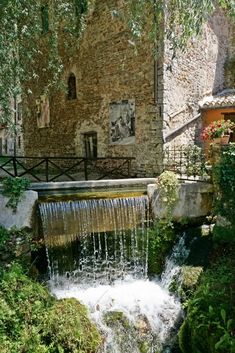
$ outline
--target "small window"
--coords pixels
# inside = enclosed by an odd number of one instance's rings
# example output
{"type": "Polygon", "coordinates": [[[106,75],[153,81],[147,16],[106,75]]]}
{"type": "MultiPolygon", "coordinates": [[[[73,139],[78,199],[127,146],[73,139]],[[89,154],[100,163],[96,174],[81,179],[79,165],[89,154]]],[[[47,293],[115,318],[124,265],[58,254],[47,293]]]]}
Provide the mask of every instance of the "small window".
{"type": "Polygon", "coordinates": [[[22,120],[22,103],[20,103],[22,102],[18,103],[17,108],[17,120],[20,121],[22,120]]]}
{"type": "Polygon", "coordinates": [[[68,100],[73,100],[77,98],[76,87],[76,77],[72,72],[69,76],[68,81],[68,94],[67,96],[68,100]]]}
{"type": "Polygon", "coordinates": [[[18,148],[21,149],[21,136],[18,136],[18,148]]]}
{"type": "Polygon", "coordinates": [[[75,11],[76,17],[80,17],[82,15],[87,12],[87,0],[75,0],[75,11]]]}
{"type": "Polygon", "coordinates": [[[49,8],[47,4],[41,7],[41,12],[42,28],[42,33],[47,33],[49,30],[49,8]]]}
{"type": "Polygon", "coordinates": [[[97,158],[97,133],[95,132],[89,132],[84,134],[84,139],[85,157],[88,158],[97,158]]]}

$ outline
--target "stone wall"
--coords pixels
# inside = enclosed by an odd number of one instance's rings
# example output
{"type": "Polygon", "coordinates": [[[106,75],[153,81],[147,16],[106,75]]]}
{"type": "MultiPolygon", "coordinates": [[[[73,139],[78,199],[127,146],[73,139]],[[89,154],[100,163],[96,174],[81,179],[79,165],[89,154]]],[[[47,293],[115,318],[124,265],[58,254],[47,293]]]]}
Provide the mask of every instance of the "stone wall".
{"type": "Polygon", "coordinates": [[[228,49],[228,56],[225,67],[225,87],[230,88],[235,88],[235,27],[233,24],[230,29],[230,39],[231,37],[230,45],[228,49]]]}
{"type": "MultiPolygon", "coordinates": [[[[92,132],[97,134],[97,157],[118,156],[136,157],[136,161],[133,167],[133,175],[142,176],[153,176],[161,171],[162,161],[163,138],[198,114],[198,101],[204,96],[221,90],[224,86],[224,67],[227,57],[231,34],[231,25],[222,13],[216,12],[208,24],[204,27],[202,36],[196,39],[192,39],[184,53],[178,53],[172,64],[171,59],[172,54],[166,42],[164,59],[155,64],[153,54],[152,46],[147,35],[143,35],[140,41],[134,43],[132,36],[122,20],[117,16],[113,16],[112,10],[122,7],[123,1],[119,0],[97,1],[92,14],[88,18],[86,27],[78,50],[71,56],[63,52],[65,70],[64,77],[65,85],[71,72],[76,76],[77,98],[73,100],[68,100],[65,90],[50,95],[50,121],[47,127],[37,127],[37,113],[36,98],[42,95],[40,81],[33,87],[36,94],[25,102],[28,108],[28,113],[24,120],[25,154],[30,155],[69,156],[76,155],[81,157],[85,156],[84,134],[92,132]],[[130,100],[135,102],[135,143],[121,144],[110,144],[110,130],[109,111],[110,103],[123,101],[130,100]]],[[[201,122],[200,117],[166,139],[166,143],[177,145],[193,143],[197,140],[201,122]]]]}
{"type": "Polygon", "coordinates": [[[115,156],[124,156],[137,157],[134,166],[134,172],[137,176],[148,175],[153,175],[157,173],[162,162],[162,122],[154,106],[154,60],[152,54],[152,45],[144,38],[138,43],[133,43],[131,35],[120,19],[112,16],[111,10],[119,5],[119,1],[111,0],[103,2],[99,2],[88,21],[78,52],[72,58],[64,57],[66,69],[64,77],[65,83],[71,71],[76,76],[77,94],[77,100],[67,100],[66,92],[60,92],[50,98],[50,127],[38,128],[37,123],[35,100],[31,98],[27,103],[29,109],[29,113],[24,125],[25,137],[25,155],[50,155],[69,156],[73,155],[84,156],[84,134],[91,131],[97,133],[97,147],[98,157],[115,156]],[[135,143],[127,145],[110,145],[109,116],[109,103],[132,99],[135,103],[135,143]]]}
{"type": "MultiPolygon", "coordinates": [[[[200,218],[205,217],[211,214],[213,198],[213,185],[209,183],[199,182],[192,182],[188,181],[180,184],[178,192],[178,196],[179,198],[174,208],[172,217],[176,221],[189,220],[195,220],[200,218]]],[[[156,184],[149,184],[148,187],[148,194],[150,201],[151,208],[154,218],[159,219],[166,217],[166,207],[162,201],[159,201],[159,192],[158,188],[156,184]]]]}
{"type": "MultiPolygon", "coordinates": [[[[172,63],[171,59],[172,53],[167,45],[164,61],[164,135],[166,136],[183,124],[192,119],[198,114],[199,110],[198,102],[202,97],[222,91],[225,86],[225,77],[224,68],[228,58],[228,52],[233,39],[232,34],[232,29],[234,28],[228,18],[222,12],[216,11],[208,23],[204,25],[203,31],[200,37],[192,39],[189,43],[187,49],[182,53],[178,52],[176,58],[172,63]]],[[[198,141],[199,134],[201,126],[201,121],[200,117],[187,125],[177,133],[168,138],[166,142],[172,145],[178,146],[183,144],[194,143],[198,141]]]]}

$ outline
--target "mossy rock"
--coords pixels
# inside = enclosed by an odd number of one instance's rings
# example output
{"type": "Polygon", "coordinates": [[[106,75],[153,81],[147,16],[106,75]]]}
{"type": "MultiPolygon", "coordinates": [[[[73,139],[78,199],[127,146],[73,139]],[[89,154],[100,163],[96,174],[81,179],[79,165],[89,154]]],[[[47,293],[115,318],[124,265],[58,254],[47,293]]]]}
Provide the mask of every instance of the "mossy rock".
{"type": "Polygon", "coordinates": [[[184,289],[190,289],[195,288],[195,287],[197,284],[201,274],[203,272],[203,268],[199,266],[198,267],[188,266],[183,266],[181,270],[181,284],[184,289]]]}
{"type": "Polygon", "coordinates": [[[44,337],[51,342],[51,346],[59,351],[59,349],[63,352],[80,353],[87,352],[91,353],[96,352],[101,344],[101,338],[97,329],[93,323],[91,323],[88,317],[86,308],[75,299],[65,299],[55,303],[55,304],[48,312],[44,328],[44,337]]]}
{"type": "Polygon", "coordinates": [[[74,299],[67,299],[58,301],[49,293],[47,289],[39,283],[34,281],[24,274],[21,267],[15,264],[10,267],[8,271],[3,271],[0,278],[0,331],[1,353],[18,353],[22,352],[33,353],[94,353],[99,349],[102,341],[101,337],[96,327],[90,321],[87,314],[86,308],[74,299]]]}
{"type": "Polygon", "coordinates": [[[107,325],[108,326],[112,328],[117,327],[117,325],[121,326],[125,329],[127,330],[131,328],[130,322],[123,312],[117,311],[109,311],[104,314],[104,320],[107,325]]]}

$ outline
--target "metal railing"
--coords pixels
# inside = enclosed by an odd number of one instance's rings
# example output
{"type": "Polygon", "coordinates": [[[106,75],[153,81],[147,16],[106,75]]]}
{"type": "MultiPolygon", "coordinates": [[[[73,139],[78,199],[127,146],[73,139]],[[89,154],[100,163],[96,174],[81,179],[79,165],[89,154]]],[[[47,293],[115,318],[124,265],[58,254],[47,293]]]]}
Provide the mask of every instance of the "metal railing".
{"type": "MultiPolygon", "coordinates": [[[[102,157],[91,159],[80,157],[36,157],[14,156],[0,156],[0,177],[6,176],[17,177],[26,177],[34,181],[42,182],[88,180],[100,180],[106,178],[131,178],[136,177],[132,163],[135,159],[135,165],[139,161],[132,157],[102,157]]],[[[206,151],[199,147],[194,145],[181,146],[181,147],[165,148],[161,157],[163,162],[158,164],[160,171],[172,171],[178,175],[180,179],[207,180],[211,178],[211,166],[218,157],[221,151],[228,149],[230,146],[224,146],[217,148],[212,148],[206,151]]],[[[156,171],[153,176],[156,177],[156,171]]],[[[143,176],[145,171],[143,170],[143,176]]]]}
{"type": "Polygon", "coordinates": [[[209,159],[208,158],[208,153],[201,148],[197,146],[193,145],[189,145],[187,146],[183,145],[183,146],[175,148],[165,148],[164,152],[163,163],[163,170],[173,171],[175,173],[182,179],[188,179],[205,180],[210,178],[210,172],[211,168],[209,159]]]}
{"type": "Polygon", "coordinates": [[[31,156],[33,157],[17,156],[0,156],[0,176],[23,177],[29,178],[33,181],[42,182],[47,182],[60,181],[66,178],[70,181],[81,180],[100,180],[107,177],[126,178],[131,177],[131,162],[135,159],[132,157],[108,157],[91,159],[80,157],[39,157],[31,156]]]}

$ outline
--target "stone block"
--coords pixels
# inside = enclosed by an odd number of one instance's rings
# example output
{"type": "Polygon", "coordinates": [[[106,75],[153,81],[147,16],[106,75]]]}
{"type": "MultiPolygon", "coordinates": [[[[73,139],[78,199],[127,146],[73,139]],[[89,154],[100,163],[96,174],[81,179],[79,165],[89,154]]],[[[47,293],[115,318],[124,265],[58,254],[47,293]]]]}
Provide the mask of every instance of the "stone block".
{"type": "Polygon", "coordinates": [[[15,227],[19,229],[23,228],[27,228],[32,229],[34,212],[35,212],[35,207],[38,197],[38,193],[31,190],[27,190],[22,197],[22,198],[17,207],[16,213],[10,208],[5,206],[10,198],[4,196],[0,193],[0,224],[8,229],[15,227]]]}
{"type": "MultiPolygon", "coordinates": [[[[179,198],[173,212],[173,216],[174,220],[179,221],[182,219],[194,219],[207,216],[211,212],[213,195],[213,185],[209,183],[199,182],[186,182],[180,184],[179,191],[179,198]]],[[[166,207],[160,199],[160,194],[158,188],[156,184],[149,184],[148,187],[148,194],[154,218],[164,218],[166,214],[166,207]]]]}

